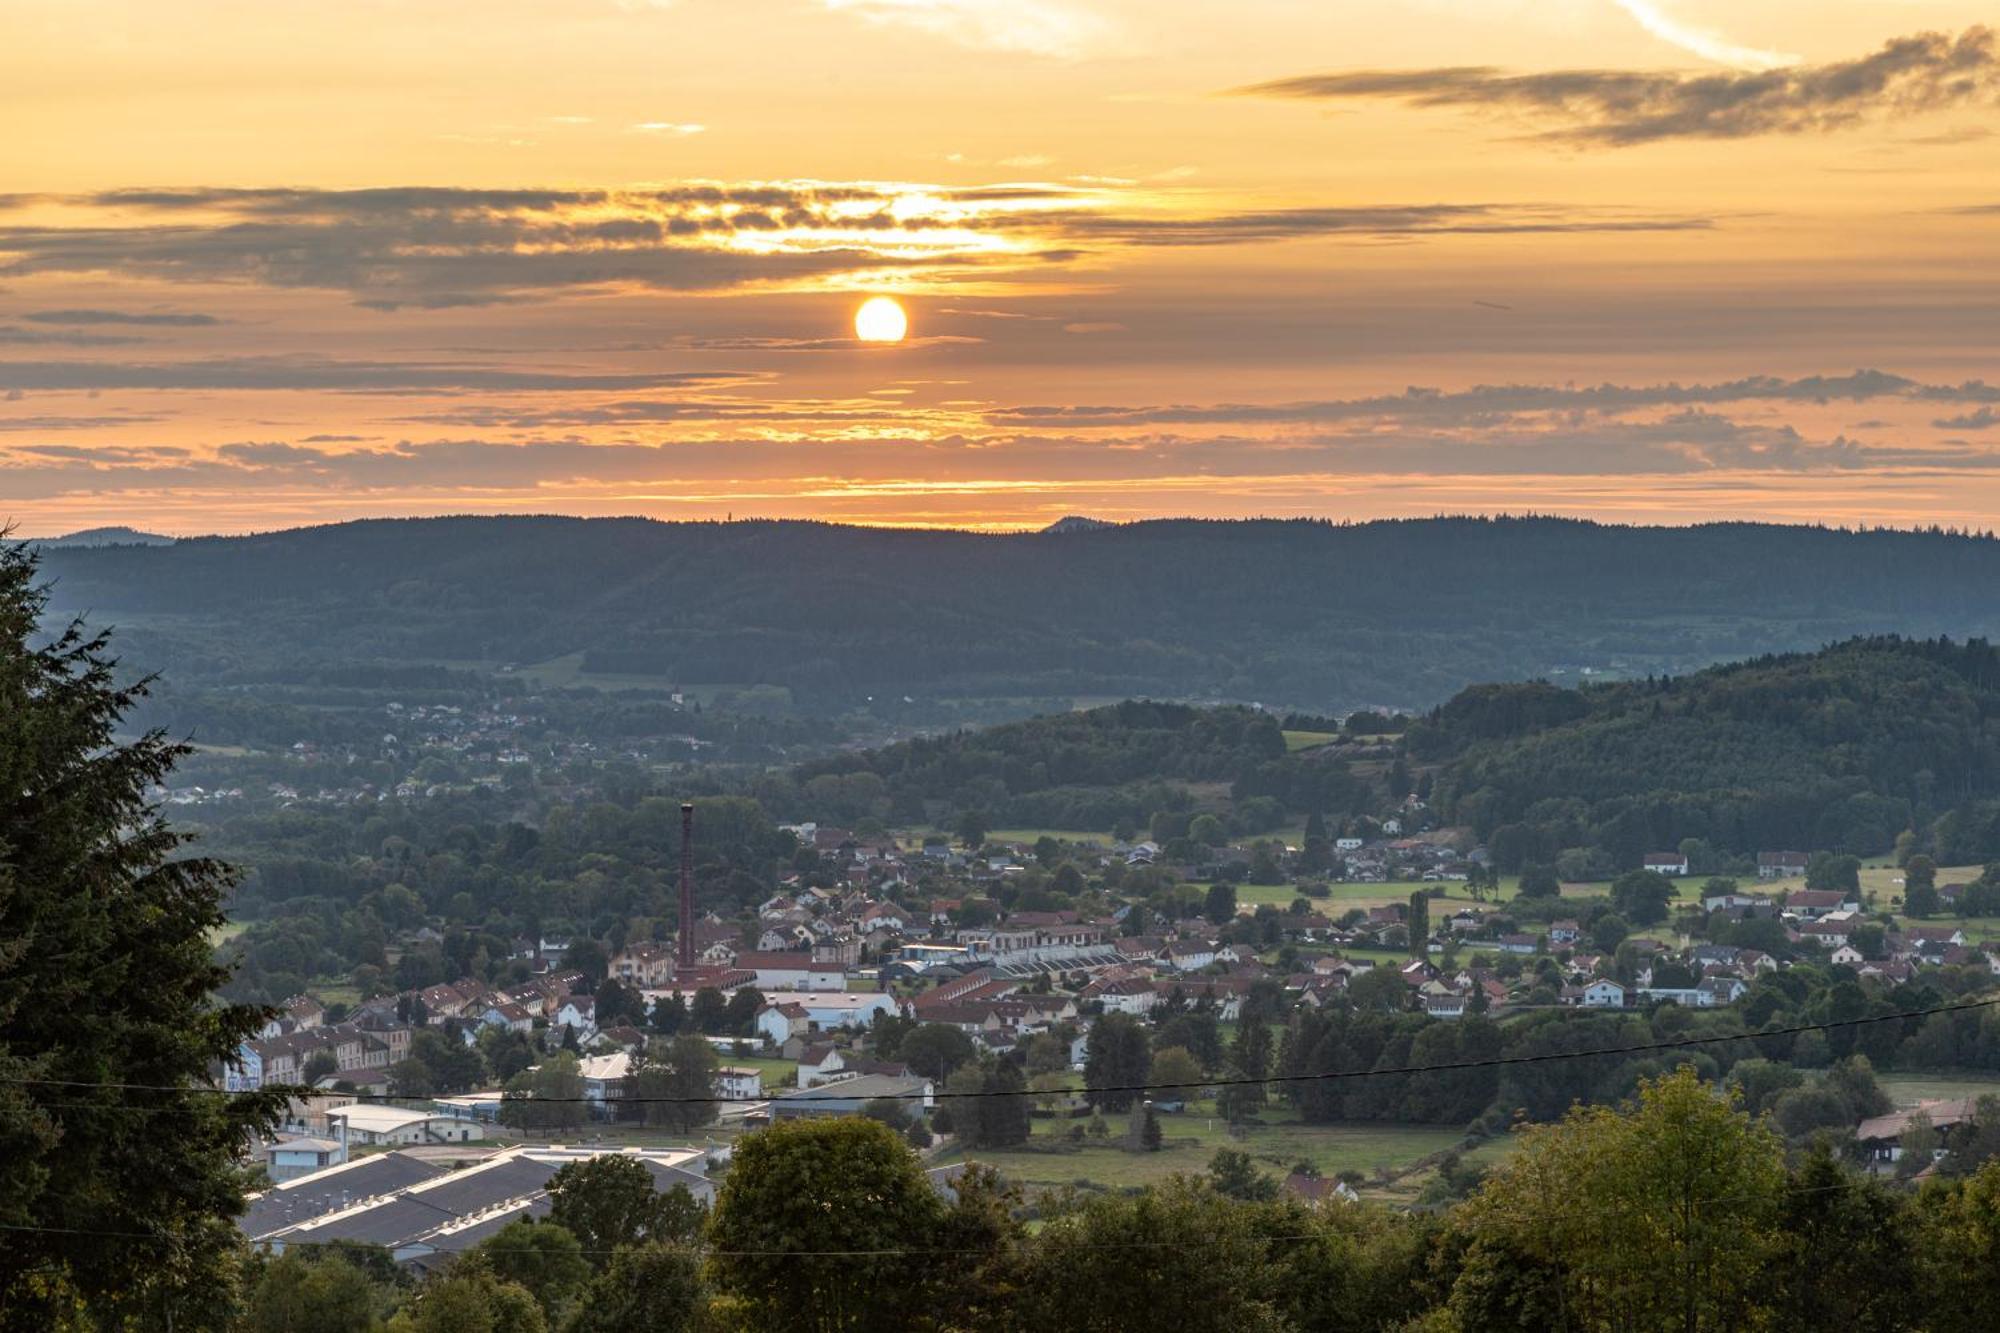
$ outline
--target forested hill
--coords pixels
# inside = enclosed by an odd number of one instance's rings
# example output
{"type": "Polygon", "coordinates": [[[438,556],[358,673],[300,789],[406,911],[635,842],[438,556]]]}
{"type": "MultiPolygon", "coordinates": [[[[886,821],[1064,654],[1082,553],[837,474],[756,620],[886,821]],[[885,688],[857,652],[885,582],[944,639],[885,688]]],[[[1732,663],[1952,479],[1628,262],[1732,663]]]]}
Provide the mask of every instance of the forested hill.
{"type": "Polygon", "coordinates": [[[2000,542],[1980,536],[1732,524],[1679,529],[1615,527],[1567,520],[1462,518],[1368,523],[1168,521],[1019,535],[874,530],[795,522],[700,523],[514,517],[368,521],[237,538],[201,538],[159,547],[43,548],[60,610],[83,609],[120,626],[127,659],[194,687],[326,664],[435,662],[536,663],[580,654],[586,670],[692,683],[788,685],[804,705],[850,704],[868,695],[1044,700],[1061,695],[1237,699],[1311,708],[1432,705],[1474,680],[1675,672],[1758,653],[1812,648],[1857,634],[2000,634],[2000,542]]]}
{"type": "Polygon", "coordinates": [[[1611,859],[1602,869],[1630,869],[1649,851],[1679,850],[1684,839],[1698,840],[1721,854],[1793,849],[1879,853],[1910,828],[1948,865],[2000,857],[2000,652],[1982,640],[1960,643],[1879,637],[1844,642],[1816,653],[1764,657],[1680,677],[1567,690],[1540,683],[1474,687],[1411,726],[1405,739],[1413,762],[1437,765],[1434,801],[1444,819],[1472,825],[1510,869],[1529,862],[1552,863],[1567,849],[1595,848],[1611,859]]]}

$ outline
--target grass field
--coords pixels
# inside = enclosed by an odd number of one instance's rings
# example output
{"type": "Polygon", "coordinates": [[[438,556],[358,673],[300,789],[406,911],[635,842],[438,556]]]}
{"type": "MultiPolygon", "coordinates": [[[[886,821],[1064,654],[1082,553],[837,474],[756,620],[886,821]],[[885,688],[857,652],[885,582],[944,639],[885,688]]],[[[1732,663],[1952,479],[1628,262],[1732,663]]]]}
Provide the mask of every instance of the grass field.
{"type": "Polygon", "coordinates": [[[1330,743],[1337,738],[1337,733],[1295,730],[1287,730],[1282,733],[1289,753],[1318,747],[1330,743]]]}
{"type": "Polygon", "coordinates": [[[1956,1073],[1933,1074],[1892,1072],[1878,1075],[1878,1082],[1900,1108],[1912,1107],[1925,1100],[2000,1095],[2000,1074],[1956,1073]]]}
{"type": "MultiPolygon", "coordinates": [[[[1330,884],[1328,897],[1308,900],[1327,916],[1336,917],[1351,908],[1366,908],[1408,902],[1410,894],[1422,889],[1441,888],[1445,892],[1433,899],[1432,915],[1435,920],[1441,906],[1448,912],[1464,905],[1481,905],[1473,900],[1462,883],[1426,883],[1418,881],[1360,882],[1330,884]]],[[[1237,898],[1240,910],[1253,910],[1259,904],[1268,902],[1283,908],[1302,895],[1294,884],[1277,885],[1237,885],[1237,898]]],[[[1519,877],[1503,877],[1499,896],[1488,895],[1484,905],[1491,906],[1513,896],[1519,877]]],[[[1602,893],[1602,886],[1594,886],[1602,893]]]]}
{"type": "MultiPolygon", "coordinates": [[[[1086,1181],[1113,1189],[1153,1184],[1177,1173],[1202,1174],[1216,1150],[1227,1147],[1250,1153],[1261,1168],[1281,1177],[1300,1161],[1311,1161],[1327,1176],[1345,1170],[1363,1171],[1378,1188],[1420,1160],[1458,1146],[1463,1132],[1452,1127],[1366,1123],[1309,1126],[1270,1115],[1273,1122],[1232,1136],[1224,1121],[1207,1113],[1208,1103],[1195,1103],[1188,1112],[1160,1115],[1164,1144],[1159,1152],[1127,1152],[1122,1146],[1125,1116],[1110,1117],[1112,1135],[1105,1140],[1086,1138],[1083,1147],[1071,1146],[1065,1138],[1069,1125],[1088,1122],[1037,1119],[1029,1146],[1008,1150],[981,1149],[969,1154],[1032,1192],[1086,1181]]],[[[969,1155],[955,1149],[938,1158],[939,1165],[962,1160],[969,1155]]],[[[1493,1154],[1506,1150],[1502,1143],[1489,1149],[1493,1154]]]]}

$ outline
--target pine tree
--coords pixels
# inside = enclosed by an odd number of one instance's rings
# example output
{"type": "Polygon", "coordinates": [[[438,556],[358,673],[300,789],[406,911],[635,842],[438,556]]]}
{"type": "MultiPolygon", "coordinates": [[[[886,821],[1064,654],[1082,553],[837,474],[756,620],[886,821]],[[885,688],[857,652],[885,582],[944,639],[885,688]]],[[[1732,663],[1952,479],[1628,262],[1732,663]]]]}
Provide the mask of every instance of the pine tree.
{"type": "Polygon", "coordinates": [[[0,548],[0,1226],[0,1328],[50,1328],[77,1306],[92,1327],[151,1322],[174,1310],[185,1327],[223,1320],[213,1304],[227,1298],[240,1192],[235,1176],[246,1142],[276,1126],[283,1094],[215,1095],[208,1082],[259,1028],[266,1011],[212,1000],[229,975],[213,958],[209,933],[224,923],[221,901],[233,873],[213,860],[179,855],[188,839],[168,827],[146,797],[189,749],[154,732],[124,745],[113,739],[147,684],[119,686],[105,636],[72,624],[40,648],[38,622],[46,604],[30,553],[0,548]]]}
{"type": "Polygon", "coordinates": [[[1141,1139],[1144,1149],[1149,1152],[1159,1151],[1162,1145],[1162,1130],[1157,1116],[1151,1104],[1147,1103],[1144,1109],[1144,1116],[1141,1139]]]}

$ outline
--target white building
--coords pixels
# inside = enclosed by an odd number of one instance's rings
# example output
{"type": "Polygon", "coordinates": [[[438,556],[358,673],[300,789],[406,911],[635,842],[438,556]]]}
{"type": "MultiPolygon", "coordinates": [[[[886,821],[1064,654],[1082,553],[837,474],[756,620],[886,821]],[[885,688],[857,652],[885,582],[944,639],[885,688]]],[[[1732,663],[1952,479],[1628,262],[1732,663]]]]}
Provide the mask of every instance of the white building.
{"type": "Polygon", "coordinates": [[[870,1026],[883,1014],[897,1014],[902,1006],[894,995],[882,992],[857,992],[797,991],[786,993],[759,1011],[756,1021],[757,1031],[773,1044],[781,1044],[795,1033],[792,1020],[786,1011],[796,1010],[809,1031],[831,1031],[839,1029],[858,1029],[870,1026]]]}
{"type": "Polygon", "coordinates": [[[398,1146],[471,1142],[485,1138],[484,1128],[475,1120],[458,1112],[421,1111],[392,1106],[355,1104],[329,1110],[325,1116],[337,1139],[344,1147],[393,1145],[398,1146]]]}

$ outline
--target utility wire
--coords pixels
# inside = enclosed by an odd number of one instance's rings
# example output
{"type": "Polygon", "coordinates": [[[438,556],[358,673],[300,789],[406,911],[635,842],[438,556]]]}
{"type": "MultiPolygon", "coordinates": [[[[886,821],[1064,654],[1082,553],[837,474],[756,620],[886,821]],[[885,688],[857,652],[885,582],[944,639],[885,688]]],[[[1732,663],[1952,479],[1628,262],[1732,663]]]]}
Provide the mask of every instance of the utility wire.
{"type": "MultiPolygon", "coordinates": [[[[912,1247],[824,1250],[782,1249],[731,1250],[694,1242],[684,1242],[681,1247],[713,1257],[768,1258],[900,1258],[991,1255],[992,1248],[944,1248],[912,1247]]],[[[173,1237],[154,1232],[52,1227],[18,1224],[0,1224],[0,1233],[50,1234],[99,1238],[166,1240],[173,1237]]],[[[1707,1197],[1691,1201],[1691,1205],[1701,1207],[1849,1190],[1857,1187],[1853,1181],[1830,1185],[1780,1190],[1775,1195],[1767,1193],[1707,1197]]],[[[1077,1248],[1092,1250],[1123,1250],[1184,1248],[1190,1243],[1184,1238],[1170,1241],[1093,1242],[1077,1248]]],[[[1322,1232],[1253,1235],[1247,1238],[1257,1241],[1301,1241],[1322,1238],[1322,1232]]],[[[476,1247],[483,1253],[544,1253],[532,1247],[494,1247],[482,1244],[476,1247]]],[[[338,1241],[286,1241],[286,1247],[308,1250],[338,1241]]],[[[595,1256],[610,1256],[616,1250],[586,1247],[577,1253],[595,1256]]],[[[1641,1207],[1636,1202],[1613,1205],[1613,1211],[1636,1211],[1641,1207]]],[[[296,1225],[308,1227],[331,1213],[303,1220],[296,1225]]]]}

